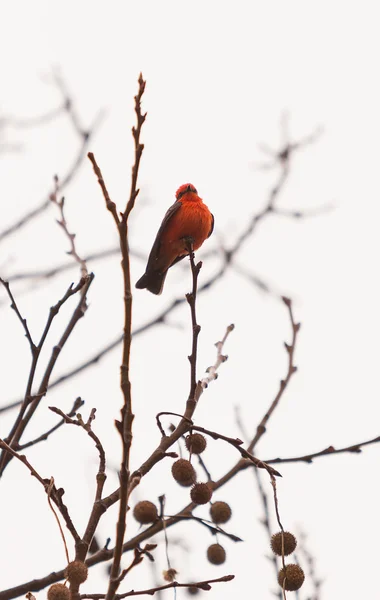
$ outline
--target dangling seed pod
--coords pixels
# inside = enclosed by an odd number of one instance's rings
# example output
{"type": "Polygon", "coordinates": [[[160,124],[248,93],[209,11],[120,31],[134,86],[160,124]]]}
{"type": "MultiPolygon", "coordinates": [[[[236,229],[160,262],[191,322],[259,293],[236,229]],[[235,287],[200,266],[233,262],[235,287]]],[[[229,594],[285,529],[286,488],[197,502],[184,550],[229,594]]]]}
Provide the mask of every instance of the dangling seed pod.
{"type": "Polygon", "coordinates": [[[191,490],[190,495],[193,502],[200,505],[207,504],[211,500],[212,494],[212,490],[210,485],[206,483],[195,483],[191,490]]]}
{"type": "Polygon", "coordinates": [[[66,578],[68,579],[70,583],[76,584],[80,584],[86,581],[88,574],[88,570],[87,565],[83,562],[79,560],[71,561],[66,568],[65,573],[66,578]]]}
{"type": "Polygon", "coordinates": [[[194,484],[196,480],[196,473],[193,467],[189,460],[183,459],[178,459],[173,463],[172,468],[172,474],[174,479],[181,485],[185,487],[188,487],[194,484]]]}
{"type": "Polygon", "coordinates": [[[273,553],[279,556],[282,556],[282,536],[284,539],[284,556],[287,556],[293,553],[297,545],[297,541],[295,537],[292,533],[288,532],[279,532],[271,536],[271,546],[273,553]]]}
{"type": "Polygon", "coordinates": [[[285,579],[285,590],[290,591],[295,591],[299,589],[302,585],[304,581],[305,577],[304,573],[302,569],[299,565],[295,564],[289,564],[280,570],[278,577],[278,583],[282,588],[285,579]]]}
{"type": "Polygon", "coordinates": [[[157,507],[151,502],[146,500],[138,502],[134,508],[133,513],[134,518],[141,524],[147,524],[155,522],[158,518],[157,507]]]}
{"type": "Polygon", "coordinates": [[[194,433],[187,436],[185,441],[186,447],[192,454],[201,454],[205,449],[207,445],[206,438],[202,434],[198,433],[194,433]]]}
{"type": "Polygon", "coordinates": [[[221,501],[217,501],[211,505],[210,510],[210,514],[212,521],[216,524],[223,524],[227,522],[231,517],[232,512],[230,507],[228,503],[221,501]]]}
{"type": "Polygon", "coordinates": [[[220,565],[224,563],[226,559],[226,553],[224,547],[219,544],[213,544],[208,547],[207,552],[207,557],[210,563],[214,564],[215,565],[220,565]]]}
{"type": "Polygon", "coordinates": [[[48,600],[70,600],[70,593],[69,589],[65,585],[60,583],[56,583],[51,586],[48,590],[47,595],[48,600]]]}

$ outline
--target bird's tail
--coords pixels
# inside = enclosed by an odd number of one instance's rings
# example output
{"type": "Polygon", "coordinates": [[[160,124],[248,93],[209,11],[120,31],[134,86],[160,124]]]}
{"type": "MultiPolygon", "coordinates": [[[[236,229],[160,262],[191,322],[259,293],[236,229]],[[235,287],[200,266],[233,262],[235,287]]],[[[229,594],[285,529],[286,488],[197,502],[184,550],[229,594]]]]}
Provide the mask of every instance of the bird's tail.
{"type": "Polygon", "coordinates": [[[147,289],[152,293],[158,295],[162,293],[163,288],[165,280],[167,274],[167,270],[163,273],[159,271],[154,271],[150,272],[146,272],[136,283],[136,288],[141,289],[147,289]]]}

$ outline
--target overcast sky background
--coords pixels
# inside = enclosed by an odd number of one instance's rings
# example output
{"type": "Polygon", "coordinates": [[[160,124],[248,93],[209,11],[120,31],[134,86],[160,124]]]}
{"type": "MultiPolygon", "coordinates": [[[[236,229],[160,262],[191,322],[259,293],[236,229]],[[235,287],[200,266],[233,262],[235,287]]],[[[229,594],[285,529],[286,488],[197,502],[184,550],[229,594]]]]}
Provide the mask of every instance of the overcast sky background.
{"type": "MultiPolygon", "coordinates": [[[[256,168],[269,158],[258,149],[262,143],[276,149],[281,141],[281,117],[288,113],[290,134],[295,141],[323,127],[319,140],[293,156],[290,178],[279,200],[280,208],[310,211],[333,204],[334,210],[298,221],[273,215],[266,219],[236,257],[236,264],[264,279],[272,289],[293,298],[295,318],[302,322],[296,353],[297,372],[256,450],[260,459],[302,455],[330,446],[345,446],[379,436],[378,340],[380,335],[378,266],[380,95],[377,79],[379,48],[377,9],[374,2],[233,2],[35,2],[2,3],[0,46],[0,114],[6,125],[0,129],[0,144],[18,144],[20,149],[0,155],[1,230],[45,198],[55,173],[63,177],[80,143],[65,115],[41,127],[23,129],[7,126],[10,117],[31,118],[56,108],[62,98],[50,78],[53,68],[59,68],[86,127],[102,109],[103,120],[90,146],[99,161],[113,199],[121,210],[128,198],[133,150],[130,128],[134,124],[133,101],[140,70],[148,82],[142,106],[149,112],[142,136],[145,146],[139,182],[141,192],[131,222],[131,248],[147,256],[163,215],[181,183],[192,182],[215,216],[215,232],[197,255],[234,242],[253,214],[261,209],[280,172],[256,168]]],[[[320,598],[373,598],[378,587],[379,445],[372,445],[361,453],[324,457],[311,464],[282,464],[278,490],[281,518],[286,529],[305,532],[318,576],[324,581],[320,598]]],[[[199,374],[216,359],[214,345],[231,321],[237,325],[226,346],[229,359],[203,397],[196,413],[196,423],[231,436],[242,436],[235,419],[235,406],[252,436],[286,372],[285,342],[291,334],[286,308],[274,297],[259,291],[233,268],[224,279],[198,298],[199,374]]],[[[215,568],[203,558],[208,544],[213,542],[207,531],[188,524],[169,530],[169,551],[180,582],[236,574],[233,583],[214,585],[208,599],[253,595],[269,599],[276,584],[269,560],[266,533],[259,522],[263,511],[251,471],[245,471],[216,494],[216,499],[229,500],[235,516],[225,528],[246,540],[241,545],[221,539],[229,557],[225,565],[215,568]]],[[[135,418],[133,468],[145,459],[160,440],[154,417],[161,410],[182,412],[188,392],[191,335],[189,309],[184,305],[170,315],[169,326],[158,326],[133,340],[132,378],[135,418]]],[[[64,567],[64,548],[42,489],[15,460],[4,475],[0,497],[0,590],[64,567]]],[[[57,421],[46,407],[53,404],[68,412],[76,396],[86,399],[83,415],[97,407],[94,429],[103,441],[111,470],[106,486],[108,493],[116,487],[121,447],[113,425],[122,403],[118,374],[121,353],[117,349],[92,368],[48,394],[23,441],[32,439],[57,421]]],[[[66,489],[66,501],[80,529],[85,525],[93,495],[97,453],[83,432],[63,427],[50,441],[30,449],[28,456],[39,472],[66,489]]],[[[122,328],[122,288],[118,257],[88,265],[97,275],[89,293],[89,309],[63,351],[56,374],[62,373],[116,337],[122,328]]],[[[85,160],[73,182],[65,191],[68,222],[82,254],[116,245],[116,233],[90,166],[85,160]]],[[[54,221],[58,215],[53,207],[1,245],[0,276],[55,265],[65,260],[69,244],[54,221]]],[[[22,396],[28,371],[29,350],[20,325],[0,289],[1,404],[22,396]]],[[[76,268],[47,283],[19,284],[13,288],[34,335],[38,337],[50,307],[79,275],[76,268]]],[[[134,326],[150,320],[175,297],[185,295],[191,282],[186,260],[170,272],[161,298],[138,290],[134,297],[134,326]]],[[[171,483],[169,461],[161,462],[135,492],[133,502],[167,493],[167,512],[171,515],[187,503],[188,492],[171,483]]],[[[212,441],[204,459],[216,480],[239,458],[233,449],[212,441]]],[[[145,565],[137,567],[119,591],[154,586],[154,573],[145,565]]],[[[105,592],[104,564],[92,570],[82,592],[105,592]]],[[[66,306],[53,326],[42,364],[64,327],[73,305],[66,306]]],[[[115,507],[100,521],[100,543],[115,535],[115,507]]],[[[220,259],[206,256],[199,283],[217,270],[220,259]]],[[[0,414],[0,436],[6,436],[15,413],[0,414]]],[[[157,578],[166,564],[162,537],[158,537],[157,578]]],[[[132,260],[133,282],[144,272],[144,260],[132,260]]],[[[131,518],[128,536],[138,529],[131,518]]],[[[177,598],[186,598],[186,591],[178,589],[177,598]]],[[[307,599],[307,582],[299,597],[307,599]]],[[[270,487],[264,478],[272,508],[270,487]]],[[[207,516],[206,507],[195,514],[207,516]]]]}

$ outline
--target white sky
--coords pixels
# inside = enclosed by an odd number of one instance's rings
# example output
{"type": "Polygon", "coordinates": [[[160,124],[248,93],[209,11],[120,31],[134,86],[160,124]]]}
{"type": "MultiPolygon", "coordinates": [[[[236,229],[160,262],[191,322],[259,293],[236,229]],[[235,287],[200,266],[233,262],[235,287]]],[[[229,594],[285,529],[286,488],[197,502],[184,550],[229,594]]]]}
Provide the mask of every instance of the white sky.
{"type": "MultiPolygon", "coordinates": [[[[59,66],[86,126],[101,108],[107,113],[92,146],[114,199],[121,209],[128,196],[133,149],[130,127],[134,124],[133,99],[140,70],[148,81],[143,106],[149,113],[143,133],[145,148],[140,178],[141,196],[131,226],[131,246],[147,255],[161,219],[180,183],[193,182],[215,216],[216,230],[204,250],[231,243],[261,207],[278,174],[254,168],[266,158],[257,148],[261,142],[273,147],[279,143],[281,114],[288,110],[291,135],[296,140],[323,126],[324,132],[317,143],[295,157],[290,178],[280,201],[281,208],[307,210],[333,203],[335,211],[297,222],[275,216],[268,218],[237,256],[237,262],[294,299],[295,316],[302,324],[295,360],[299,368],[256,451],[261,458],[297,455],[363,441],[379,435],[378,370],[379,307],[378,260],[380,95],[377,81],[379,48],[377,6],[372,2],[197,2],[2,2],[0,33],[1,116],[34,117],[59,104],[59,93],[47,80],[53,67],[59,66]]],[[[373,445],[360,454],[324,457],[309,465],[283,465],[278,489],[281,515],[285,528],[308,533],[308,549],[315,557],[318,576],[324,580],[321,598],[374,598],[377,583],[378,489],[378,446],[373,445]]],[[[234,406],[239,405],[246,427],[252,434],[275,394],[287,367],[283,341],[291,338],[285,306],[260,292],[239,275],[231,271],[226,279],[199,298],[199,375],[214,359],[214,345],[231,321],[237,326],[228,343],[229,360],[221,369],[219,378],[205,393],[196,415],[197,423],[231,436],[241,436],[234,418],[234,406]]],[[[211,567],[203,557],[211,537],[193,524],[170,530],[169,539],[186,541],[190,554],[172,544],[170,552],[181,582],[235,573],[235,582],[213,586],[209,599],[251,594],[264,600],[276,586],[269,561],[266,534],[259,522],[262,510],[252,474],[244,472],[216,495],[231,502],[234,517],[226,529],[244,538],[244,545],[223,540],[229,559],[223,567],[211,567]]],[[[190,319],[184,306],[169,318],[174,327],[154,329],[134,341],[132,363],[135,423],[134,467],[143,461],[159,440],[154,417],[159,410],[183,411],[189,380],[190,319]]],[[[0,589],[45,575],[64,566],[64,550],[42,489],[14,460],[3,479],[0,500],[0,589]]],[[[75,154],[78,141],[63,117],[50,125],[28,130],[5,129],[1,141],[21,143],[23,151],[0,156],[1,229],[42,200],[55,173],[63,175],[75,154]]],[[[119,351],[114,352],[74,381],[51,391],[24,439],[32,439],[56,421],[46,408],[54,404],[67,411],[78,394],[87,401],[82,414],[97,406],[94,428],[104,442],[111,468],[118,467],[120,449],[113,423],[122,402],[118,384],[119,351]]],[[[77,522],[84,526],[93,492],[96,452],[82,432],[62,429],[48,442],[31,449],[27,455],[43,476],[53,476],[66,491],[67,502],[77,522]]],[[[63,372],[118,335],[121,329],[121,279],[117,257],[91,266],[97,275],[90,293],[90,308],[62,354],[57,372],[63,372]]],[[[116,235],[89,164],[84,163],[76,180],[65,192],[68,218],[82,254],[115,244],[116,235]]],[[[18,271],[58,264],[69,246],[56,224],[54,208],[0,248],[0,275],[7,277],[18,271]]],[[[28,348],[16,317],[4,306],[5,292],[0,292],[1,403],[5,403],[22,395],[28,370],[28,348]]],[[[20,306],[37,338],[49,309],[77,274],[73,271],[22,296],[23,285],[13,288],[20,293],[20,306]]],[[[189,290],[188,270],[178,266],[169,274],[162,298],[136,291],[134,305],[134,325],[146,322],[173,298],[189,290]]],[[[169,462],[159,464],[136,491],[136,500],[167,493],[168,513],[184,507],[188,494],[169,481],[169,462]]],[[[205,459],[215,479],[238,459],[233,450],[213,441],[205,459]]],[[[93,570],[82,592],[105,592],[104,565],[93,570]]],[[[122,590],[153,585],[151,572],[140,566],[122,590]]],[[[114,535],[115,509],[100,524],[101,543],[114,535]]],[[[67,309],[54,325],[44,361],[69,315],[67,309]]],[[[200,281],[217,267],[216,259],[206,259],[200,281]]],[[[166,566],[163,545],[156,550],[158,572],[166,566]]],[[[6,435],[12,415],[0,417],[0,436],[6,435]]],[[[142,274],[144,263],[132,261],[133,280],[142,274]]],[[[108,492],[118,484],[114,470],[109,474],[108,492]]]]}

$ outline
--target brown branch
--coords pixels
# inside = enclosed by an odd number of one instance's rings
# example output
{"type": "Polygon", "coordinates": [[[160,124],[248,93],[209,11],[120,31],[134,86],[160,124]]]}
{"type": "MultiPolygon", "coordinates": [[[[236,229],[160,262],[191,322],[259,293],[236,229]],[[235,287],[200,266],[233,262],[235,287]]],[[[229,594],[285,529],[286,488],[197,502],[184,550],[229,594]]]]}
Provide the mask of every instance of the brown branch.
{"type": "Polygon", "coordinates": [[[141,100],[144,93],[146,83],[140,73],[138,82],[139,86],[137,95],[135,97],[135,111],[137,119],[137,126],[132,128],[132,132],[135,145],[135,159],[132,172],[130,195],[125,210],[119,217],[115,203],[111,200],[100,169],[93,154],[89,153],[88,157],[91,161],[105,200],[107,209],[111,212],[118,229],[121,254],[122,258],[122,268],[124,287],[124,321],[121,373],[121,385],[124,401],[121,411],[121,420],[115,422],[122,441],[122,457],[119,476],[120,484],[119,513],[116,530],[116,542],[107,595],[107,600],[113,600],[120,583],[118,576],[119,571],[126,525],[126,518],[128,498],[129,470],[129,461],[132,438],[132,425],[134,417],[132,409],[131,387],[129,375],[130,351],[131,344],[132,300],[130,273],[130,265],[128,241],[128,218],[133,208],[138,194],[137,183],[140,161],[144,146],[140,141],[142,126],[147,115],[141,113],[141,100]]]}
{"type": "MultiPolygon", "coordinates": [[[[63,419],[54,426],[47,431],[36,438],[35,439],[21,445],[16,448],[18,451],[23,450],[36,444],[42,441],[46,441],[50,435],[58,429],[65,423],[65,419],[63,419]]],[[[81,398],[77,398],[74,402],[73,406],[69,413],[67,413],[67,417],[73,417],[81,406],[83,406],[84,402],[81,398]]]]}
{"type": "Polygon", "coordinates": [[[75,425],[80,427],[86,431],[88,435],[94,442],[99,454],[99,467],[97,475],[97,487],[95,499],[95,502],[101,500],[102,493],[106,477],[105,471],[106,469],[106,458],[103,446],[99,438],[92,430],[92,423],[95,418],[96,409],[94,407],[91,411],[87,422],[84,422],[80,414],[76,414],[76,420],[72,419],[69,415],[67,415],[57,407],[48,407],[51,411],[61,416],[65,423],[75,425]]]}
{"type": "MultiPolygon", "coordinates": [[[[157,592],[168,589],[181,587],[192,588],[194,587],[203,590],[207,591],[211,589],[211,583],[228,582],[234,579],[235,575],[227,575],[216,579],[211,579],[199,582],[187,583],[179,583],[175,581],[168,584],[157,587],[144,590],[137,590],[139,591],[132,590],[129,592],[115,595],[115,600],[121,600],[129,596],[144,595],[153,595],[157,592]]],[[[103,594],[81,594],[81,600],[103,600],[106,596],[103,594]]]]}
{"type": "Polygon", "coordinates": [[[96,161],[94,154],[90,151],[87,155],[93,166],[94,172],[97,178],[103,194],[106,204],[107,210],[109,210],[112,215],[114,219],[116,224],[119,225],[119,217],[117,211],[116,205],[111,199],[104,181],[102,173],[96,161]]]}
{"type": "MultiPolygon", "coordinates": [[[[209,383],[217,378],[219,366],[227,359],[222,353],[224,344],[228,336],[235,326],[229,325],[223,339],[215,344],[217,348],[217,357],[214,365],[207,369],[208,373],[202,380],[197,383],[195,393],[195,400],[189,398],[186,405],[186,410],[179,423],[172,433],[166,437],[162,428],[157,420],[162,436],[160,444],[149,457],[131,476],[131,485],[136,486],[140,481],[153,467],[158,462],[166,457],[168,449],[193,427],[192,417],[198,401],[205,388],[207,388],[209,383]]],[[[109,499],[113,499],[112,493],[109,499]]]]}
{"type": "Polygon", "coordinates": [[[106,458],[104,449],[100,440],[96,434],[92,431],[92,423],[95,418],[96,408],[92,409],[87,422],[84,422],[80,414],[77,414],[76,421],[66,415],[59,409],[55,407],[48,407],[54,412],[62,417],[66,423],[78,426],[84,429],[88,435],[94,442],[99,454],[99,466],[96,478],[96,491],[93,505],[83,537],[76,545],[76,560],[84,561],[89,550],[91,542],[94,536],[100,519],[106,509],[102,502],[102,494],[105,482],[107,477],[106,472],[106,458]]]}
{"type": "Polygon", "coordinates": [[[237,438],[231,438],[217,432],[198,426],[193,425],[192,430],[200,432],[211,437],[216,440],[220,439],[226,442],[236,448],[244,458],[249,460],[256,468],[260,468],[264,469],[272,476],[277,476],[281,477],[280,473],[272,468],[265,462],[253,456],[249,451],[242,447],[243,441],[237,438]]]}
{"type": "MultiPolygon", "coordinates": [[[[70,286],[63,298],[54,306],[50,310],[48,319],[40,340],[32,359],[32,363],[29,375],[25,397],[20,409],[19,414],[6,441],[12,448],[18,447],[20,439],[39,404],[42,398],[46,395],[51,375],[62,349],[66,343],[77,323],[84,314],[87,308],[86,297],[89,288],[94,278],[94,274],[89,274],[88,277],[82,279],[76,287],[70,286]],[[40,353],[53,320],[66,300],[79,291],[81,292],[79,301],[57,345],[53,347],[51,355],[36,394],[31,395],[32,387],[38,360],[40,353]]],[[[12,456],[3,452],[0,458],[0,476],[5,468],[10,461],[12,456]]]]}
{"type": "Polygon", "coordinates": [[[36,347],[34,343],[25,318],[23,318],[18,307],[12,292],[10,288],[10,285],[8,281],[6,281],[0,277],[0,283],[4,286],[11,301],[11,307],[15,312],[24,329],[26,337],[29,343],[32,355],[36,352],[36,347]]]}
{"type": "Polygon", "coordinates": [[[329,456],[334,454],[347,453],[360,453],[362,448],[362,447],[376,443],[380,442],[380,436],[375,437],[375,438],[355,444],[341,448],[336,449],[334,446],[330,446],[320,451],[301,456],[293,457],[277,458],[273,458],[266,462],[271,464],[301,462],[312,463],[314,458],[318,458],[324,456],[329,456]]]}
{"type": "MultiPolygon", "coordinates": [[[[195,521],[195,522],[199,523],[205,527],[210,531],[212,535],[220,534],[225,536],[235,542],[239,542],[243,541],[241,538],[233,534],[227,532],[219,526],[210,521],[195,516],[191,514],[181,515],[177,514],[174,518],[178,521],[185,520],[195,521]]],[[[172,516],[168,518],[173,518],[172,516]]]]}
{"type": "Polygon", "coordinates": [[[62,496],[64,492],[63,488],[58,489],[52,484],[51,479],[42,478],[28,460],[25,455],[20,454],[11,448],[4,440],[0,439],[0,447],[3,451],[17,459],[27,467],[33,477],[35,477],[41,484],[44,488],[45,492],[50,496],[60,511],[68,529],[72,535],[75,542],[77,543],[80,539],[80,538],[69,514],[67,509],[62,500],[62,496]]]}
{"type": "Polygon", "coordinates": [[[192,350],[191,354],[188,358],[190,363],[190,388],[188,402],[195,402],[195,393],[197,385],[196,374],[197,348],[198,342],[198,338],[201,328],[197,322],[196,313],[196,305],[197,283],[200,270],[202,266],[201,261],[195,266],[195,258],[193,250],[193,240],[190,238],[186,240],[186,246],[189,254],[192,276],[192,292],[187,294],[186,295],[186,299],[190,307],[192,328],[192,350]]]}
{"type": "Polygon", "coordinates": [[[49,331],[53,321],[63,304],[72,296],[81,290],[85,284],[85,280],[81,280],[75,288],[72,283],[62,298],[57,303],[57,304],[50,308],[49,315],[38,345],[33,347],[32,357],[32,361],[29,373],[24,399],[18,403],[21,407],[19,414],[14,424],[10,433],[7,438],[8,443],[13,436],[23,417],[28,406],[35,396],[31,396],[33,384],[39,356],[49,331]]]}
{"type": "Polygon", "coordinates": [[[137,119],[137,126],[132,128],[132,132],[135,145],[135,160],[132,169],[131,186],[129,199],[125,210],[122,216],[122,220],[126,223],[130,214],[134,207],[135,201],[139,191],[137,188],[137,182],[140,162],[144,146],[140,141],[141,130],[146,118],[147,113],[142,114],[141,109],[141,101],[145,90],[146,82],[143,78],[141,72],[138,81],[139,86],[137,95],[135,97],[135,111],[137,119]]]}
{"type": "Polygon", "coordinates": [[[256,433],[248,447],[248,449],[251,453],[255,448],[259,440],[266,431],[266,427],[268,422],[284,393],[294,373],[296,372],[297,368],[294,364],[294,355],[298,332],[300,328],[300,323],[296,323],[294,320],[291,299],[284,297],[282,299],[288,309],[292,330],[292,340],[290,345],[285,342],[285,346],[288,356],[288,367],[285,379],[281,380],[279,390],[270,406],[268,410],[257,427],[256,433]]]}
{"type": "Polygon", "coordinates": [[[64,206],[64,196],[58,201],[58,194],[60,190],[59,180],[57,174],[54,178],[54,190],[50,197],[51,202],[56,205],[60,213],[60,219],[56,221],[60,226],[64,232],[69,241],[70,245],[70,251],[68,252],[80,266],[81,272],[81,277],[84,278],[88,276],[88,271],[87,266],[85,260],[80,257],[78,253],[76,248],[75,239],[76,235],[70,232],[68,228],[68,224],[65,217],[64,206]]]}

